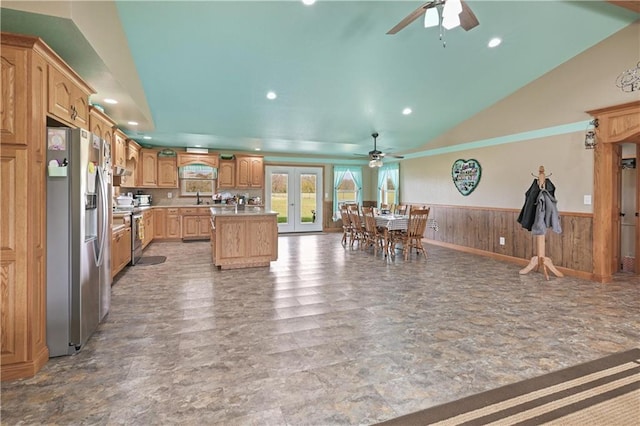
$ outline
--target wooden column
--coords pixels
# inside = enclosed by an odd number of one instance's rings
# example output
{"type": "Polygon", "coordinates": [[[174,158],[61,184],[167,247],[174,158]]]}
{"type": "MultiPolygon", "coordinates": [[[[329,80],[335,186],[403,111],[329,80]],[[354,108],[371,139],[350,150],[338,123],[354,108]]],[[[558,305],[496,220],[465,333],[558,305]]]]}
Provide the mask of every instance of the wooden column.
{"type": "Polygon", "coordinates": [[[614,178],[615,174],[614,153],[614,144],[599,143],[595,148],[594,169],[594,188],[593,205],[594,218],[593,223],[593,269],[594,279],[600,282],[611,282],[613,270],[614,272],[613,257],[614,248],[613,243],[614,208],[614,178]]]}

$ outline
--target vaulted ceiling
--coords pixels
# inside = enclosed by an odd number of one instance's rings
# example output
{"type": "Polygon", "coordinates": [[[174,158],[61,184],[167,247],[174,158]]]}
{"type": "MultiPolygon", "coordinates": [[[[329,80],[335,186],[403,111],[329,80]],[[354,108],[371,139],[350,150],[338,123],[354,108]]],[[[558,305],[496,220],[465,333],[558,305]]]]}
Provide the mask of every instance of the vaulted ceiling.
{"type": "Polygon", "coordinates": [[[639,13],[601,1],[467,1],[481,24],[468,32],[460,28],[445,31],[441,41],[439,28],[424,28],[420,18],[394,36],[385,33],[420,5],[421,1],[318,1],[310,7],[296,1],[110,1],[2,2],[2,30],[39,35],[99,92],[90,101],[101,105],[127,134],[145,145],[205,147],[222,151],[254,151],[335,158],[354,158],[354,154],[367,153],[372,147],[371,132],[379,132],[378,147],[398,154],[428,146],[430,141],[635,21],[639,13]],[[502,44],[492,49],[486,45],[494,37],[502,38],[502,44]],[[119,100],[117,105],[104,104],[105,97],[119,100]],[[270,90],[278,94],[274,100],[266,99],[270,90]],[[412,114],[402,114],[409,107],[412,114]]]}

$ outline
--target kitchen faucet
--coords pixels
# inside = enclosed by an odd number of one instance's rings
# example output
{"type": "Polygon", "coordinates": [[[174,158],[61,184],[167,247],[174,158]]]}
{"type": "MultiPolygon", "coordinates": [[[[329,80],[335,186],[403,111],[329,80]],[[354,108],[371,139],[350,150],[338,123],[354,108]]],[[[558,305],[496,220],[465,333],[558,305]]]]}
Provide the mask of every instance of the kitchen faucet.
{"type": "Polygon", "coordinates": [[[198,205],[202,204],[203,201],[200,198],[199,192],[198,190],[196,194],[197,198],[196,203],[198,205]]]}

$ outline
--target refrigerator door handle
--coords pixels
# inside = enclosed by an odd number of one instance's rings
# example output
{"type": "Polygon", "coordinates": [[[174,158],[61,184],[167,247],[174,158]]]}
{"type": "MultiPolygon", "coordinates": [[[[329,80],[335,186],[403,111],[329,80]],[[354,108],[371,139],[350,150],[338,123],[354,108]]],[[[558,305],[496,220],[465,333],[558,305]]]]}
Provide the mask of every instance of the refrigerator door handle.
{"type": "Polygon", "coordinates": [[[108,204],[106,186],[104,177],[102,167],[98,167],[97,172],[99,190],[101,194],[101,211],[102,223],[100,224],[102,231],[101,233],[102,237],[98,242],[98,246],[93,254],[97,254],[95,260],[98,267],[102,265],[104,254],[105,241],[107,237],[106,232],[107,234],[108,223],[107,214],[108,204]]]}

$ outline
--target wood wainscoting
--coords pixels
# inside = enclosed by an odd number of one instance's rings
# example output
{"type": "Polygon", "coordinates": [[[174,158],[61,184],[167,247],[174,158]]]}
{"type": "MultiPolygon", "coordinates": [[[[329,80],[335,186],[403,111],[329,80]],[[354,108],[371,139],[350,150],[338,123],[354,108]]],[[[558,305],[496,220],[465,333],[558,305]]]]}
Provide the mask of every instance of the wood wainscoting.
{"type": "MultiPolygon", "coordinates": [[[[452,248],[526,265],[535,254],[535,237],[516,221],[521,210],[494,208],[439,205],[431,205],[430,219],[435,219],[439,229],[428,228],[425,234],[428,243],[452,248]],[[500,246],[500,237],[505,237],[505,244],[500,246]]],[[[559,235],[548,229],[546,236],[546,256],[550,257],[557,268],[566,274],[592,280],[592,213],[580,213],[560,212],[562,231],[559,235]]]]}

